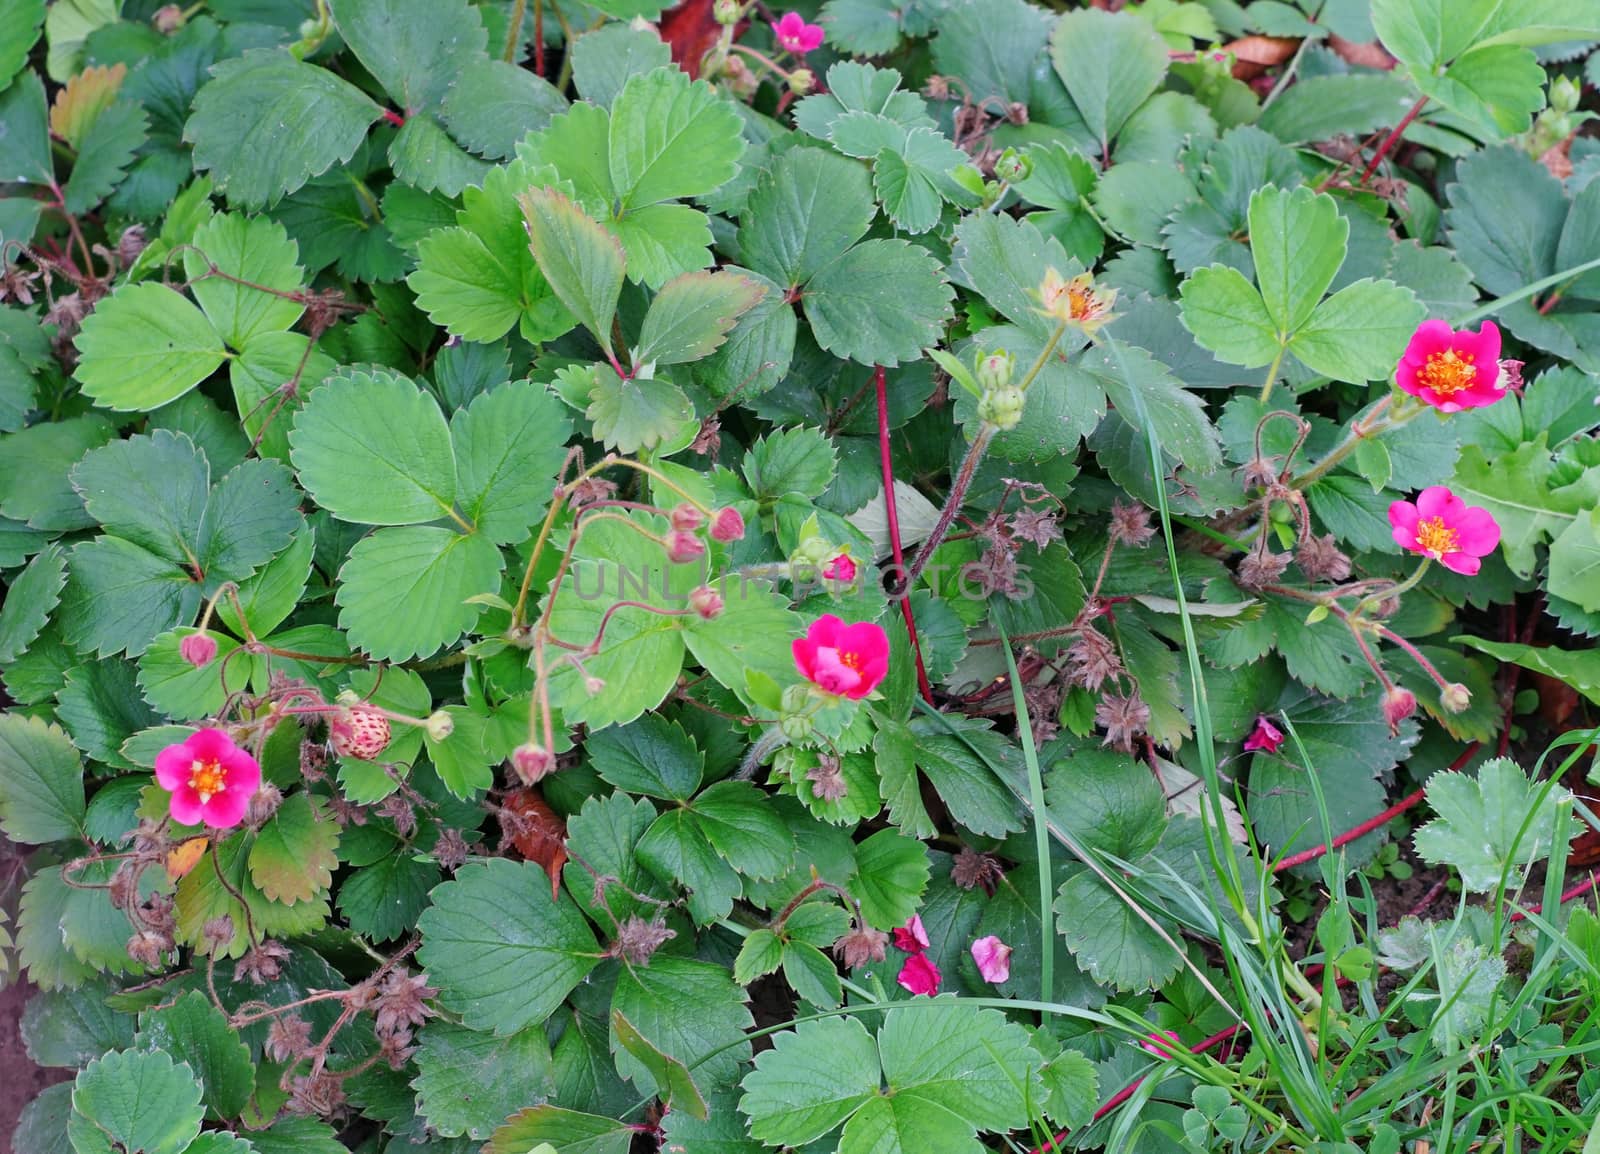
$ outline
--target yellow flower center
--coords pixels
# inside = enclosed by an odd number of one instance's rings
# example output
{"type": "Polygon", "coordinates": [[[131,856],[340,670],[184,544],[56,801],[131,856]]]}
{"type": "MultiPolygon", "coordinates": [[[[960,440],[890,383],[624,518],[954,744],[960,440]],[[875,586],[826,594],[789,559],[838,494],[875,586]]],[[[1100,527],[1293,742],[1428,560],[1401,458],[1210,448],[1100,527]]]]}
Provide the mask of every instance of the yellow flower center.
{"type": "Polygon", "coordinates": [[[226,790],[226,773],[218,762],[195,760],[192,764],[191,771],[190,786],[200,797],[202,803],[208,802],[212,797],[226,790]]]}
{"type": "Polygon", "coordinates": [[[1418,374],[1423,384],[1441,396],[1448,398],[1474,384],[1477,372],[1472,355],[1461,356],[1452,348],[1444,352],[1430,354],[1424,366],[1418,374]]]}
{"type": "Polygon", "coordinates": [[[1422,550],[1439,558],[1459,550],[1459,535],[1455,530],[1448,527],[1440,516],[1420,520],[1417,527],[1417,542],[1422,550]]]}
{"type": "Polygon", "coordinates": [[[839,661],[848,668],[858,673],[861,672],[862,659],[859,653],[852,651],[839,651],[839,661]]]}
{"type": "Polygon", "coordinates": [[[1098,303],[1094,291],[1087,286],[1072,284],[1067,287],[1067,294],[1071,319],[1080,321],[1094,316],[1098,311],[1098,303]]]}

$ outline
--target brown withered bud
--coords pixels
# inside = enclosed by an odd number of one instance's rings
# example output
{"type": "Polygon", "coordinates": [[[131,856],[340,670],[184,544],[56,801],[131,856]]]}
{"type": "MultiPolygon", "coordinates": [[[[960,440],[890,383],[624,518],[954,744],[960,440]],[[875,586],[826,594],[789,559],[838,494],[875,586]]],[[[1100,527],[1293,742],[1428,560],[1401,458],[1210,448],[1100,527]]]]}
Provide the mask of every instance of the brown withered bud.
{"type": "Polygon", "coordinates": [[[996,544],[985,550],[978,560],[965,568],[965,576],[980,583],[986,594],[1000,593],[1010,596],[1018,591],[1016,580],[1018,569],[1017,558],[1006,544],[996,544]]]}
{"type": "Polygon", "coordinates": [[[412,976],[400,969],[386,975],[373,1003],[375,1010],[375,1032],[381,1037],[405,1031],[408,1035],[412,1028],[420,1026],[436,1012],[425,1003],[438,994],[437,989],[428,985],[426,973],[412,976]]]}
{"type": "Polygon", "coordinates": [[[1020,126],[1029,123],[1029,114],[1027,106],[1020,102],[1011,102],[1006,108],[1005,117],[1009,123],[1020,126]]]}
{"type": "Polygon", "coordinates": [[[231,945],[235,936],[235,927],[232,918],[227,915],[223,915],[204,922],[202,929],[202,941],[207,953],[219,953],[231,945]]]}
{"type": "Polygon", "coordinates": [[[1300,543],[1297,553],[1297,562],[1302,573],[1309,582],[1317,583],[1326,581],[1336,583],[1344,581],[1351,575],[1352,569],[1350,560],[1338,547],[1332,534],[1321,536],[1309,534],[1300,543]]]}
{"type": "Polygon", "coordinates": [[[140,905],[138,921],[150,930],[172,936],[176,927],[174,898],[157,892],[152,894],[140,905]]]}
{"type": "Polygon", "coordinates": [[[1134,748],[1134,739],[1144,733],[1150,719],[1150,709],[1136,691],[1126,696],[1108,695],[1102,698],[1096,708],[1095,717],[1096,724],[1105,730],[1103,745],[1131,753],[1134,748]]]}
{"type": "Polygon", "coordinates": [[[1274,553],[1263,548],[1253,550],[1240,562],[1236,574],[1237,582],[1246,589],[1257,590],[1279,580],[1294,557],[1290,552],[1274,553]]]}
{"type": "Polygon", "coordinates": [[[302,775],[307,782],[319,782],[325,779],[325,769],[328,759],[328,752],[325,744],[308,740],[301,743],[299,754],[300,768],[302,775]]]}
{"type": "Polygon", "coordinates": [[[410,801],[400,794],[395,792],[382,800],[374,810],[377,815],[392,821],[399,836],[408,839],[417,829],[417,818],[415,810],[410,801]]]}
{"type": "Polygon", "coordinates": [[[247,950],[236,965],[234,978],[235,982],[247,979],[254,985],[262,985],[278,979],[281,975],[283,962],[290,957],[290,950],[280,942],[267,940],[247,950]]]}
{"type": "Polygon", "coordinates": [[[311,1024],[295,1014],[286,1014],[275,1018],[270,1023],[264,1045],[266,1056],[272,1061],[280,1063],[292,1062],[306,1055],[312,1049],[311,1024]]]}
{"type": "Polygon", "coordinates": [[[1279,470],[1274,461],[1263,458],[1256,458],[1245,465],[1241,471],[1241,484],[1246,489],[1265,489],[1278,483],[1279,470]]]}
{"type": "Polygon", "coordinates": [[[283,800],[282,792],[269,782],[263,782],[248,803],[245,815],[245,823],[252,828],[260,828],[276,813],[283,800]]]}
{"type": "Polygon", "coordinates": [[[143,225],[135,224],[123,230],[119,238],[116,249],[116,255],[121,267],[126,268],[134,262],[148,245],[146,231],[143,225]]]}
{"type": "Polygon", "coordinates": [[[870,962],[880,962],[885,961],[888,935],[880,931],[864,926],[858,926],[839,938],[832,947],[834,955],[849,969],[854,969],[870,962]]]}
{"type": "Polygon", "coordinates": [[[617,483],[601,477],[590,477],[579,480],[564,488],[569,505],[574,511],[600,501],[611,499],[618,491],[617,483]]]}
{"type": "Polygon", "coordinates": [[[1084,625],[1077,639],[1067,650],[1069,683],[1091,690],[1097,690],[1108,681],[1121,676],[1124,667],[1111,640],[1091,626],[1084,625]]]}
{"type": "Polygon", "coordinates": [[[635,965],[645,965],[658,949],[668,941],[676,937],[676,933],[659,920],[646,920],[636,915],[631,915],[619,924],[614,941],[610,949],[611,954],[635,965]]]}
{"type": "Polygon", "coordinates": [[[447,828],[440,833],[432,851],[435,861],[444,871],[452,873],[466,861],[469,849],[460,831],[454,828],[447,828]]]}
{"type": "Polygon", "coordinates": [[[132,849],[136,859],[155,861],[163,859],[172,847],[172,842],[159,822],[146,818],[140,822],[133,832],[132,849]]]}
{"type": "Polygon", "coordinates": [[[291,1093],[286,1106],[289,1112],[301,1115],[328,1118],[342,1110],[347,1100],[341,1079],[325,1071],[313,1075],[299,1076],[293,1080],[291,1093]]]}
{"type": "Polygon", "coordinates": [[[720,419],[713,415],[703,421],[696,436],[688,448],[697,455],[715,457],[721,446],[721,426],[720,419]]]}
{"type": "Polygon", "coordinates": [[[1053,512],[1028,509],[1021,509],[1010,518],[1010,530],[1013,536],[1023,541],[1030,542],[1040,548],[1046,547],[1053,541],[1061,538],[1062,534],[1057,517],[1053,512]]]}
{"type": "Polygon", "coordinates": [[[327,799],[330,813],[336,823],[342,827],[349,825],[362,826],[366,824],[368,816],[365,808],[347,801],[338,790],[334,790],[327,799]]]}
{"type": "Polygon", "coordinates": [[[35,300],[34,286],[40,275],[37,270],[26,269],[17,265],[0,265],[0,302],[11,299],[24,306],[30,306],[35,300]]]}
{"type": "Polygon", "coordinates": [[[848,786],[842,775],[840,760],[834,756],[821,753],[817,765],[806,772],[806,780],[812,783],[812,789],[815,797],[822,801],[838,801],[848,794],[848,786]]]}
{"type": "Polygon", "coordinates": [[[1116,542],[1138,548],[1144,547],[1156,533],[1151,523],[1149,510],[1137,503],[1126,503],[1119,500],[1113,504],[1109,526],[1110,535],[1116,542]]]}
{"type": "Polygon", "coordinates": [[[1004,871],[998,859],[987,853],[980,853],[964,846],[953,859],[950,875],[952,883],[965,890],[980,888],[991,898],[995,893],[999,882],[1004,877],[1004,871]]]}
{"type": "Polygon", "coordinates": [[[176,946],[170,934],[146,928],[136,933],[127,941],[126,950],[130,958],[149,969],[159,969],[163,967],[166,957],[176,946]]]}
{"type": "Polygon", "coordinates": [[[924,84],[923,93],[930,100],[941,101],[949,99],[951,90],[949,79],[936,73],[928,77],[924,84]]]}
{"type": "Polygon", "coordinates": [[[402,1070],[416,1051],[410,1031],[404,1031],[395,1034],[383,1036],[378,1039],[380,1056],[393,1070],[402,1070]]]}

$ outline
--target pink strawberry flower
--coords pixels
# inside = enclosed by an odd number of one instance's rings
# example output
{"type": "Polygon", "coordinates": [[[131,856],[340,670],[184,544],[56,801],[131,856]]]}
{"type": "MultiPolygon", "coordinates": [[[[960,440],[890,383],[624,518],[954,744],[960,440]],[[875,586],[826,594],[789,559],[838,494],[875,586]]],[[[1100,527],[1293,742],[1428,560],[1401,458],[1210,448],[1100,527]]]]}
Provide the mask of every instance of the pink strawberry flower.
{"type": "Polygon", "coordinates": [[[262,775],[258,762],[219,728],[200,728],[183,742],[168,746],[157,754],[155,765],[157,782],[170,793],[170,814],[180,825],[203,825],[222,830],[238,825],[245,817],[248,804],[261,785],[262,775]]]}
{"type": "Polygon", "coordinates": [[[1486,509],[1468,505],[1444,486],[1431,486],[1420,493],[1416,502],[1395,501],[1388,510],[1394,539],[1402,548],[1440,562],[1449,570],[1468,576],[1479,573],[1482,558],[1492,553],[1500,543],[1500,526],[1486,509]]]}
{"type": "Polygon", "coordinates": [[[1003,983],[1009,979],[1010,960],[1013,950],[997,936],[990,935],[974,941],[970,947],[973,958],[981,975],[985,981],[996,984],[1003,983]]]}
{"type": "Polygon", "coordinates": [[[829,559],[820,573],[824,580],[847,585],[853,584],[859,571],[856,562],[844,551],[829,559]]]}
{"type": "Polygon", "coordinates": [[[893,932],[895,948],[912,954],[921,953],[929,948],[930,942],[919,915],[914,914],[905,926],[895,928],[893,932]]]}
{"type": "Polygon", "coordinates": [[[1285,740],[1285,734],[1264,716],[1258,716],[1250,734],[1244,742],[1243,749],[1248,752],[1261,752],[1276,754],[1285,740]]]}
{"type": "Polygon", "coordinates": [[[819,618],[808,628],[807,635],[792,642],[793,658],[800,674],[825,692],[855,700],[867,697],[884,679],[889,665],[889,644],[887,635],[882,627],[870,622],[848,624],[830,613],[819,618]]]}
{"type": "Polygon", "coordinates": [[[1396,381],[1400,389],[1446,414],[1492,404],[1504,396],[1511,376],[1500,359],[1501,335],[1495,323],[1486,320],[1477,333],[1466,329],[1455,333],[1444,320],[1430,319],[1418,326],[1396,370],[1396,381]]]}
{"type": "Polygon", "coordinates": [[[934,962],[923,953],[915,953],[907,958],[897,977],[898,984],[914,995],[924,995],[931,996],[937,994],[941,979],[941,974],[934,962]]]}
{"type": "Polygon", "coordinates": [[[771,25],[778,43],[784,50],[799,55],[803,55],[821,46],[826,33],[821,26],[807,23],[799,13],[791,11],[786,13],[771,25]]]}

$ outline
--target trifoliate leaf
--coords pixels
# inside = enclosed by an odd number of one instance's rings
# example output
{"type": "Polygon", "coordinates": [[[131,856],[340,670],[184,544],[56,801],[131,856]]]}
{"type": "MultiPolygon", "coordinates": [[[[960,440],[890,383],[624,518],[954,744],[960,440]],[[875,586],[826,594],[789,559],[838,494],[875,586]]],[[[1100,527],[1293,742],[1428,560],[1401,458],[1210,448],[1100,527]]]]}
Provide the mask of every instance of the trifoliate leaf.
{"type": "Polygon", "coordinates": [[[64,188],[64,203],[67,211],[80,214],[89,212],[113,193],[126,177],[128,167],[147,136],[148,118],[143,107],[131,101],[120,100],[98,115],[84,138],[72,171],[64,188]]]}
{"type": "Polygon", "coordinates": [[[498,543],[514,543],[525,538],[543,516],[558,472],[566,454],[572,426],[560,401],[543,386],[524,381],[498,386],[455,413],[449,426],[456,459],[456,487],[462,512],[481,534],[498,543]]]}
{"type": "Polygon", "coordinates": [[[74,342],[81,358],[75,373],[85,393],[99,405],[115,410],[152,410],[191,390],[221,365],[226,355],[222,342],[202,312],[178,292],[160,283],[125,284],[100,303],[85,321],[74,342]]]}
{"type": "Polygon", "coordinates": [[[609,107],[631,77],[648,73],[671,62],[671,50],[653,28],[639,29],[627,24],[608,23],[577,38],[571,48],[574,84],[582,98],[604,108],[609,107]]]}
{"type": "Polygon", "coordinates": [[[675,809],[662,814],[638,841],[636,849],[639,862],[664,884],[687,890],[686,908],[697,924],[707,925],[727,916],[743,891],[739,874],[715,853],[697,819],[685,810],[675,809]]]}
{"type": "Polygon", "coordinates": [[[832,442],[819,429],[795,428],[776,431],[756,441],[744,457],[742,471],[753,492],[762,500],[772,500],[790,492],[813,499],[821,496],[833,479],[838,456],[832,442]]]}
{"type": "Polygon", "coordinates": [[[473,151],[492,160],[505,160],[515,155],[516,145],[530,133],[545,128],[553,117],[566,110],[568,102],[554,86],[536,73],[501,60],[480,61],[461,72],[445,98],[443,116],[451,134],[473,151]]]}
{"type": "Polygon", "coordinates": [[[1417,852],[1426,862],[1455,866],[1468,892],[1485,892],[1495,889],[1504,880],[1510,889],[1520,888],[1527,869],[1548,852],[1554,829],[1554,819],[1563,791],[1529,779],[1512,760],[1496,757],[1480,766],[1476,780],[1466,774],[1446,770],[1432,776],[1427,783],[1428,801],[1437,816],[1414,834],[1417,852]]]}
{"type": "Polygon", "coordinates": [[[252,880],[269,900],[287,905],[307,900],[328,889],[332,881],[332,872],[338,863],[339,826],[304,792],[288,797],[260,829],[247,859],[252,880]]]}
{"type": "Polygon", "coordinates": [[[482,184],[488,169],[487,164],[466,152],[450,138],[441,125],[430,114],[417,113],[408,118],[388,149],[390,164],[396,178],[425,192],[437,191],[449,196],[459,195],[468,186],[482,184]]]}
{"type": "Polygon", "coordinates": [[[368,126],[379,117],[381,109],[356,87],[320,67],[301,62],[282,50],[259,50],[215,65],[212,80],[198,91],[183,137],[194,146],[194,168],[211,172],[217,188],[234,204],[254,210],[271,205],[334,165],[348,161],[365,138],[368,126]]]}
{"type": "Polygon", "coordinates": [[[682,446],[697,426],[693,406],[681,389],[665,379],[622,378],[608,365],[596,365],[593,370],[593,382],[585,414],[593,424],[595,434],[605,445],[625,454],[652,449],[662,444],[682,446]]]}
{"type": "Polygon", "coordinates": [[[297,415],[291,436],[292,456],[303,484],[320,505],[343,519],[381,525],[408,525],[441,519],[452,512],[456,490],[456,465],[448,426],[434,399],[403,376],[383,370],[372,372],[350,371],[319,387],[297,415]]]}
{"type": "Polygon", "coordinates": [[[505,560],[492,542],[481,533],[461,534],[445,527],[408,526],[377,532],[357,543],[341,571],[336,601],[340,608],[339,625],[348,632],[351,644],[380,660],[399,661],[430,655],[451,644],[475,624],[483,608],[467,599],[498,589],[505,560]]]}
{"type": "Polygon", "coordinates": [[[802,285],[864,236],[876,213],[870,181],[862,166],[819,148],[795,148],[783,154],[755,186],[742,217],[739,238],[742,260],[748,267],[786,289],[802,285]]]}
{"type": "Polygon", "coordinates": [[[303,305],[285,295],[304,289],[304,274],[298,263],[298,250],[281,225],[267,218],[218,213],[194,233],[193,248],[184,251],[184,265],[194,297],[230,348],[244,349],[258,333],[288,330],[303,313],[303,305]]]}
{"type": "Polygon", "coordinates": [[[201,1082],[204,1102],[214,1117],[232,1119],[244,1109],[255,1087],[255,1070],[249,1050],[225,1017],[200,990],[192,990],[171,1005],[142,1014],[135,1049],[164,1052],[187,1065],[201,1082]]]}
{"type": "Polygon", "coordinates": [[[9,581],[4,602],[0,607],[0,666],[15,661],[39,635],[59,601],[66,579],[66,562],[64,553],[58,545],[50,545],[37,554],[21,573],[9,581]]]}
{"type": "Polygon", "coordinates": [[[330,6],[339,31],[354,54],[407,116],[419,110],[437,108],[455,77],[483,63],[487,37],[477,9],[461,0],[336,0],[330,6]]]}
{"type": "Polygon", "coordinates": [[[685,729],[652,713],[628,725],[600,730],[586,743],[585,751],[596,772],[611,785],[628,793],[682,802],[692,797],[700,785],[704,771],[704,758],[685,729]]]}
{"type": "Polygon", "coordinates": [[[926,251],[901,240],[866,240],[819,270],[807,284],[801,300],[818,345],[838,356],[869,365],[893,366],[920,358],[922,349],[938,343],[945,323],[952,314],[953,293],[936,262],[926,251]]]}
{"type": "Polygon", "coordinates": [[[527,191],[521,201],[535,258],[548,283],[575,318],[585,326],[606,351],[611,351],[611,327],[624,277],[624,256],[620,243],[565,195],[549,187],[527,191]]]}
{"type": "Polygon", "coordinates": [[[1391,374],[1415,328],[1426,317],[1426,311],[1411,291],[1389,281],[1364,279],[1343,288],[1317,306],[1307,323],[1290,339],[1289,348],[1308,368],[1325,377],[1357,383],[1384,378],[1391,374]]]}
{"type": "Polygon", "coordinates": [[[1267,313],[1281,338],[1286,338],[1303,328],[1344,262],[1349,227],[1332,196],[1303,187],[1287,192],[1270,185],[1257,190],[1250,198],[1248,219],[1251,248],[1258,283],[1267,313]]]}
{"type": "Polygon", "coordinates": [[[418,956],[441,988],[441,999],[469,1028],[491,1030],[503,1037],[546,1020],[601,958],[592,930],[568,897],[552,900],[549,879],[538,864],[495,859],[462,866],[455,878],[434,890],[433,903],[417,922],[424,941],[418,956]]]}
{"type": "Polygon", "coordinates": [[[668,365],[698,360],[711,354],[721,345],[736,320],[761,300],[766,290],[755,280],[726,272],[691,272],[667,282],[651,303],[642,326],[634,358],[640,364],[668,365]]]}
{"type": "Polygon", "coordinates": [[[0,181],[48,186],[54,179],[44,87],[36,72],[29,70],[7,88],[0,91],[0,121],[7,125],[7,135],[0,141],[0,181]]]}
{"type": "Polygon", "coordinates": [[[69,579],[63,593],[59,617],[67,643],[82,651],[91,650],[103,656],[126,651],[131,656],[139,656],[156,636],[195,613],[202,599],[200,585],[170,561],[110,534],[77,544],[69,558],[69,579]]]}
{"type": "Polygon", "coordinates": [[[885,930],[904,924],[916,910],[930,875],[930,866],[924,845],[891,829],[884,829],[870,836],[856,847],[856,873],[849,883],[850,892],[861,904],[863,916],[872,927],[885,930]]]}
{"type": "MultiPolygon", "coordinates": [[[[620,1013],[661,1052],[693,1067],[698,1085],[707,1092],[736,1083],[751,1051],[743,1035],[755,1024],[745,1004],[746,996],[725,967],[695,960],[657,954],[648,967],[625,967],[619,975],[612,1004],[612,1013],[620,1013]]],[[[641,1089],[655,1086],[649,1067],[622,1047],[613,1030],[612,1047],[618,1072],[641,1089]]]]}
{"type": "Polygon", "coordinates": [[[880,1091],[881,1077],[877,1043],[859,1020],[839,1018],[799,1024],[795,1029],[775,1036],[774,1047],[758,1056],[753,1070],[744,1078],[739,1110],[749,1118],[751,1134],[765,1143],[800,1147],[833,1131],[880,1091]]]}
{"type": "Polygon", "coordinates": [[[674,68],[662,68],[629,79],[613,103],[610,127],[609,167],[613,189],[624,209],[709,193],[732,178],[745,147],[739,116],[715,88],[704,81],[691,81],[686,74],[674,68]]]}
{"type": "Polygon", "coordinates": [[[415,1059],[419,1073],[412,1084],[417,1092],[417,1109],[431,1129],[446,1137],[467,1137],[480,1142],[505,1123],[508,1116],[530,1103],[552,1097],[555,1092],[550,1051],[541,1022],[508,1037],[469,1029],[444,1021],[431,1021],[420,1031],[415,1059]]]}
{"type": "Polygon", "coordinates": [[[710,786],[689,803],[688,810],[696,817],[701,833],[717,852],[742,875],[758,880],[769,880],[783,874],[793,861],[794,841],[783,822],[771,808],[769,799],[748,782],[726,781],[710,786]]]}
{"type": "Polygon", "coordinates": [[[201,1089],[191,1068],[160,1050],[113,1052],[89,1064],[76,1078],[72,1092],[73,1111],[68,1126],[74,1149],[81,1154],[111,1154],[123,1150],[136,1150],[144,1154],[181,1154],[199,1134],[202,1117],[201,1089]]]}
{"type": "Polygon", "coordinates": [[[1051,33],[1051,59],[1091,137],[1100,143],[1102,154],[1109,154],[1109,143],[1137,108],[1162,84],[1169,63],[1165,42],[1149,23],[1130,13],[1112,13],[1092,8],[1065,14],[1051,33]]]}

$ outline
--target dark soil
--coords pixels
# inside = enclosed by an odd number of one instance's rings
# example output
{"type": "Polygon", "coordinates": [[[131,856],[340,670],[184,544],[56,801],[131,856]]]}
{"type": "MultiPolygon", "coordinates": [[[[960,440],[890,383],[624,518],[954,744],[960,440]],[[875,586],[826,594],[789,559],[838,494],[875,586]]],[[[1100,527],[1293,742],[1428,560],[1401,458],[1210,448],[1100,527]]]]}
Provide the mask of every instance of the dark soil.
{"type": "Polygon", "coordinates": [[[42,1069],[34,1065],[24,1049],[19,1030],[22,1011],[33,989],[24,982],[0,990],[0,1154],[32,1154],[12,1147],[12,1134],[23,1107],[42,1090],[71,1076],[70,1070],[42,1069]]]}

